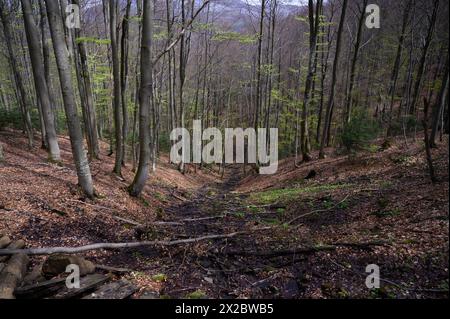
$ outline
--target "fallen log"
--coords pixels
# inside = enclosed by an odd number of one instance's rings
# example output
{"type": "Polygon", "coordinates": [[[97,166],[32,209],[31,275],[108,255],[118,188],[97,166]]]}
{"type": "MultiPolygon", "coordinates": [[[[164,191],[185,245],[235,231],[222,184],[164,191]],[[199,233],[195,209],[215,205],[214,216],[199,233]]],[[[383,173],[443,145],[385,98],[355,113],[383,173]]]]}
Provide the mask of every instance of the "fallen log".
{"type": "Polygon", "coordinates": [[[125,280],[120,280],[111,283],[105,284],[95,291],[84,297],[81,299],[125,299],[129,297],[137,291],[139,290],[136,286],[125,280]]]}
{"type": "Polygon", "coordinates": [[[90,275],[80,278],[80,288],[75,289],[71,289],[64,286],[56,295],[51,298],[53,299],[68,299],[77,297],[89,292],[95,289],[102,284],[110,280],[111,277],[107,275],[97,274],[90,275]]]}
{"type": "Polygon", "coordinates": [[[221,235],[209,235],[193,238],[170,241],[144,241],[134,242],[112,243],[98,243],[76,247],[48,247],[42,248],[16,249],[0,249],[0,255],[13,255],[19,253],[30,255],[43,255],[59,253],[72,254],[93,250],[104,249],[112,249],[133,248],[145,246],[170,246],[193,243],[215,239],[224,239],[234,237],[239,235],[246,234],[256,231],[267,230],[272,229],[272,227],[262,227],[264,228],[259,228],[248,231],[235,232],[221,235]]]}
{"type": "Polygon", "coordinates": [[[62,289],[65,284],[66,278],[56,278],[58,279],[53,279],[38,283],[18,288],[14,291],[17,298],[27,299],[31,299],[44,298],[54,294],[61,289],[62,289]]]}
{"type": "MultiPolygon", "coordinates": [[[[25,246],[25,242],[22,240],[16,240],[18,241],[13,241],[12,243],[8,245],[7,249],[16,250],[17,250],[18,253],[20,253],[20,249],[24,248],[25,246]]],[[[10,257],[6,256],[1,256],[0,254],[0,263],[3,262],[4,262],[10,257]]]]}
{"type": "Polygon", "coordinates": [[[7,236],[4,236],[0,238],[0,248],[3,248],[7,246],[11,243],[11,239],[7,236]]]}
{"type": "Polygon", "coordinates": [[[17,254],[12,256],[10,260],[6,266],[3,270],[0,275],[0,299],[14,299],[14,291],[19,284],[22,280],[26,272],[27,266],[29,262],[28,256],[24,254],[17,254]]]}

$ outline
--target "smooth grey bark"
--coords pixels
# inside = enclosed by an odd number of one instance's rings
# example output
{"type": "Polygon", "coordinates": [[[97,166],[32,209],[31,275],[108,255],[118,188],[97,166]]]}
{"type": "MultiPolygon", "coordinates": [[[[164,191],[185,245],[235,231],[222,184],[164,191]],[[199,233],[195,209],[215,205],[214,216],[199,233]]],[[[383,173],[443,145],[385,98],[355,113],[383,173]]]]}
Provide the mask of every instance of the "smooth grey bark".
{"type": "MultiPolygon", "coordinates": [[[[89,154],[90,158],[99,158],[99,152],[100,154],[98,139],[97,124],[94,101],[92,90],[91,79],[88,64],[88,56],[86,47],[84,41],[77,41],[77,39],[81,37],[80,29],[75,29],[75,33],[73,39],[73,45],[76,64],[78,85],[82,107],[84,121],[89,154]]],[[[74,4],[79,5],[79,0],[71,0],[74,4]]]]}
{"type": "MultiPolygon", "coordinates": [[[[136,147],[137,145],[136,137],[137,123],[137,115],[139,107],[139,95],[140,89],[139,91],[140,81],[139,74],[140,54],[139,49],[136,56],[134,71],[135,69],[135,81],[134,104],[133,116],[132,137],[132,152],[133,166],[132,171],[136,173],[138,156],[136,147]]],[[[142,18],[142,0],[137,0],[137,17],[142,18]]],[[[142,32],[141,31],[142,27],[141,20],[139,20],[138,25],[138,43],[141,43],[142,32]]]]}
{"type": "Polygon", "coordinates": [[[139,134],[140,144],[138,169],[133,182],[129,188],[130,195],[135,197],[139,196],[143,189],[147,180],[149,172],[150,154],[150,104],[153,99],[153,64],[151,59],[151,55],[153,40],[152,41],[153,23],[153,0],[144,0],[143,7],[142,33],[141,46],[141,56],[140,60],[141,66],[140,92],[139,99],[139,134]]]}
{"type": "Polygon", "coordinates": [[[44,71],[48,89],[50,101],[52,109],[53,120],[56,132],[58,132],[58,128],[56,120],[56,114],[57,110],[56,105],[56,99],[54,94],[51,76],[50,71],[50,51],[49,42],[46,38],[46,23],[47,17],[45,8],[45,4],[43,1],[39,1],[39,7],[41,18],[40,22],[41,34],[42,51],[43,55],[44,71]]]}
{"type": "Polygon", "coordinates": [[[109,0],[110,32],[111,44],[113,76],[113,94],[114,116],[116,154],[115,155],[115,162],[113,171],[116,175],[121,176],[121,171],[123,158],[122,147],[123,140],[122,131],[122,121],[121,94],[120,71],[119,51],[117,32],[117,12],[118,0],[109,0]]]}
{"type": "Polygon", "coordinates": [[[336,49],[333,67],[330,93],[326,113],[324,127],[321,139],[320,149],[319,154],[319,158],[324,158],[324,148],[329,139],[330,128],[331,124],[333,110],[334,104],[335,90],[337,75],[337,71],[339,63],[343,30],[347,8],[348,0],[343,1],[342,9],[339,26],[338,28],[336,49]]]}
{"type": "Polygon", "coordinates": [[[64,26],[62,21],[60,9],[56,1],[50,0],[45,0],[52,39],[59,74],[64,105],[73,156],[76,168],[79,184],[86,195],[92,198],[94,195],[94,191],[91,174],[86,154],[83,145],[83,139],[81,127],[77,111],[73,86],[70,61],[64,35],[64,26]]]}
{"type": "Polygon", "coordinates": [[[311,99],[311,95],[313,79],[316,73],[315,62],[320,19],[319,14],[321,12],[322,0],[317,0],[315,10],[313,0],[309,0],[308,7],[309,11],[309,46],[308,71],[305,83],[305,90],[303,100],[302,115],[300,131],[300,140],[302,155],[302,160],[305,162],[311,160],[310,151],[310,143],[308,131],[308,110],[311,99]]]}
{"type": "Polygon", "coordinates": [[[45,78],[45,74],[43,62],[43,58],[39,43],[39,39],[38,28],[34,20],[33,15],[32,6],[30,0],[21,0],[23,13],[24,15],[25,28],[32,67],[35,85],[40,103],[41,111],[46,134],[45,139],[47,142],[49,160],[56,162],[61,160],[60,151],[57,139],[57,136],[54,124],[51,104],[47,82],[45,78]]]}
{"type": "Polygon", "coordinates": [[[127,0],[126,10],[122,23],[121,51],[120,75],[121,91],[122,117],[123,117],[122,134],[123,138],[122,149],[122,164],[125,165],[126,159],[126,147],[128,131],[129,122],[128,117],[127,102],[126,93],[128,81],[128,73],[129,65],[128,67],[129,45],[129,23],[131,7],[131,0],[127,0]]]}

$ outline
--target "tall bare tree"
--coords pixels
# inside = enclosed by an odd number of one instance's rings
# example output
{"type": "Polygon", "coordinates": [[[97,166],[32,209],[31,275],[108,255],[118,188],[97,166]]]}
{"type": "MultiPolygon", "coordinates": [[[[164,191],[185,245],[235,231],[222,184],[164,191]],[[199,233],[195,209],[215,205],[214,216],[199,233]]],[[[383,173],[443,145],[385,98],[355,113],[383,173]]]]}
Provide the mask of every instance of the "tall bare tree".
{"type": "Polygon", "coordinates": [[[45,75],[42,52],[40,48],[40,43],[39,39],[38,28],[34,20],[31,1],[29,0],[21,0],[27,38],[31,61],[35,85],[37,91],[46,133],[45,140],[47,141],[49,160],[56,162],[61,160],[59,147],[53,119],[52,108],[50,100],[49,91],[45,75]]]}
{"type": "Polygon", "coordinates": [[[149,129],[150,125],[150,104],[153,100],[153,77],[152,48],[153,42],[152,38],[153,30],[153,0],[143,0],[143,8],[142,32],[140,65],[141,71],[140,85],[139,104],[139,153],[140,151],[138,169],[133,182],[129,188],[130,195],[137,197],[140,195],[148,178],[150,162],[150,133],[149,129]]]}
{"type": "Polygon", "coordinates": [[[123,142],[122,125],[123,121],[122,117],[121,94],[120,65],[117,29],[118,0],[109,0],[110,33],[112,57],[113,79],[113,97],[114,113],[115,135],[115,151],[116,151],[114,168],[113,172],[121,177],[121,171],[123,159],[123,148],[122,146],[123,142]]]}
{"type": "Polygon", "coordinates": [[[339,63],[342,40],[343,30],[348,2],[348,0],[344,0],[342,6],[341,16],[337,33],[337,39],[335,55],[333,66],[332,77],[331,82],[331,86],[328,103],[326,111],[325,121],[322,135],[319,153],[319,158],[325,158],[324,149],[327,142],[329,131],[331,125],[332,117],[332,113],[334,105],[335,92],[337,76],[337,71],[339,63]]]}
{"type": "Polygon", "coordinates": [[[90,169],[85,151],[83,145],[83,140],[82,131],[77,111],[73,86],[72,80],[71,67],[68,50],[65,39],[64,27],[61,12],[57,2],[53,0],[45,0],[52,39],[54,49],[57,63],[64,105],[71,144],[72,152],[76,168],[78,178],[78,182],[84,192],[87,196],[92,198],[94,195],[94,191],[90,169]]]}
{"type": "Polygon", "coordinates": [[[354,46],[353,56],[351,62],[349,83],[349,87],[347,93],[345,104],[345,121],[350,123],[351,117],[353,98],[353,93],[355,81],[356,66],[359,52],[360,50],[362,33],[366,7],[369,0],[362,0],[362,6],[358,5],[359,17],[358,21],[356,38],[354,46]]]}

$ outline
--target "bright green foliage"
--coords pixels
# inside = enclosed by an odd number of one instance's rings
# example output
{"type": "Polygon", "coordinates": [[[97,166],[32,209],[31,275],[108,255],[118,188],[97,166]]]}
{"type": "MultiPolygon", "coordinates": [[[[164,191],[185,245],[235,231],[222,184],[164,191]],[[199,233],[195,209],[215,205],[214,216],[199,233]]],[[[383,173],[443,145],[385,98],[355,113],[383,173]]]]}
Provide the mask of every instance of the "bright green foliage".
{"type": "Polygon", "coordinates": [[[318,193],[324,191],[328,191],[342,188],[350,186],[347,184],[324,184],[326,185],[321,185],[302,187],[287,188],[270,190],[257,193],[252,193],[250,197],[250,201],[261,204],[268,204],[278,202],[283,202],[292,200],[296,198],[301,194],[308,193],[318,193]]]}

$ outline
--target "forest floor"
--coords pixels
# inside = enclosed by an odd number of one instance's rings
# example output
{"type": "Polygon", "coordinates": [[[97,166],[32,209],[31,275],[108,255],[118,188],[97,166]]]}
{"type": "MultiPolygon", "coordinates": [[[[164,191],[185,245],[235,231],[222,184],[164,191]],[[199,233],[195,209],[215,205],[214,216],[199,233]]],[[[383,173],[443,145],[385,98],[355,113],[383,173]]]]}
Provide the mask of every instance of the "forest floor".
{"type": "MultiPolygon", "coordinates": [[[[107,157],[107,145],[102,145],[102,158],[91,163],[94,182],[100,197],[93,201],[83,198],[77,187],[68,138],[60,136],[64,165],[47,164],[45,151],[36,146],[32,151],[27,148],[25,137],[15,130],[0,131],[0,138],[5,154],[5,163],[0,165],[0,229],[6,230],[10,237],[25,239],[29,247],[77,246],[100,242],[120,242],[142,240],[175,240],[199,237],[204,235],[238,233],[232,237],[167,247],[144,247],[133,249],[91,251],[84,254],[86,258],[100,264],[133,269],[125,276],[141,288],[135,297],[162,298],[448,298],[449,231],[448,208],[448,137],[432,152],[439,182],[432,184],[428,175],[422,138],[400,139],[384,150],[376,146],[354,158],[330,154],[326,160],[317,160],[295,167],[291,158],[281,161],[277,175],[262,176],[236,165],[228,166],[222,179],[215,168],[191,169],[183,176],[163,157],[156,172],[151,176],[141,199],[129,197],[125,189],[134,176],[129,166],[123,169],[123,180],[112,175],[113,158],[107,157]],[[381,289],[366,288],[366,267],[371,263],[380,267],[381,289]],[[134,221],[146,226],[136,228],[134,221]]],[[[33,265],[39,264],[44,257],[33,257],[33,265]]]]}

